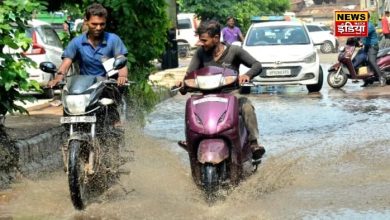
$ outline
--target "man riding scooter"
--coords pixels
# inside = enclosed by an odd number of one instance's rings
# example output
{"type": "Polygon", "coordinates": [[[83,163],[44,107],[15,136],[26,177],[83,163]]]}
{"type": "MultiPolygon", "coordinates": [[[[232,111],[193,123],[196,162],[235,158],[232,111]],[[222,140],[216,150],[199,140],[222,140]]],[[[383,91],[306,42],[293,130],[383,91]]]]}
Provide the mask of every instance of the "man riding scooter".
{"type": "MultiPolygon", "coordinates": [[[[364,51],[367,53],[368,59],[368,64],[371,69],[376,76],[378,77],[380,84],[382,87],[386,85],[386,80],[379,68],[377,64],[377,56],[379,49],[378,42],[378,38],[375,27],[370,20],[368,23],[368,36],[362,39],[364,47],[364,51]]],[[[362,87],[365,87],[373,83],[372,80],[364,80],[364,85],[363,83],[362,87]]],[[[368,19],[370,19],[370,14],[368,14],[368,19]]]]}
{"type": "MultiPolygon", "coordinates": [[[[259,74],[260,74],[262,67],[260,63],[239,46],[231,45],[226,45],[220,41],[220,37],[221,29],[220,24],[216,21],[210,20],[212,21],[203,22],[198,29],[197,32],[199,39],[198,45],[200,46],[195,53],[187,70],[187,74],[206,66],[216,66],[229,68],[235,70],[238,74],[239,66],[241,63],[251,68],[247,73],[239,76],[239,82],[240,84],[249,82],[249,80],[259,74]]],[[[250,142],[250,146],[252,151],[252,156],[254,161],[259,161],[265,152],[265,148],[258,142],[259,134],[256,116],[253,105],[251,103],[246,97],[240,97],[239,100],[240,113],[243,117],[245,126],[248,132],[248,138],[250,142]]],[[[181,81],[177,82],[176,86],[181,87],[185,84],[181,81]]],[[[186,142],[179,142],[180,145],[185,146],[186,142]]]]}

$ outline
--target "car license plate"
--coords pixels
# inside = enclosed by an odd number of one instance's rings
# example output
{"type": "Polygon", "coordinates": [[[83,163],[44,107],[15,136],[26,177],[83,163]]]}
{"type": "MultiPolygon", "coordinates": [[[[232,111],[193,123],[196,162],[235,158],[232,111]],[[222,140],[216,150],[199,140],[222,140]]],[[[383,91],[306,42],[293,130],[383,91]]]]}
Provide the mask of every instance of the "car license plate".
{"type": "Polygon", "coordinates": [[[266,75],[269,76],[287,76],[291,75],[291,73],[290,69],[269,69],[266,71],[266,75]]]}
{"type": "Polygon", "coordinates": [[[60,124],[71,123],[92,123],[96,122],[96,116],[71,116],[69,117],[61,117],[60,122],[62,123],[60,124]]]}

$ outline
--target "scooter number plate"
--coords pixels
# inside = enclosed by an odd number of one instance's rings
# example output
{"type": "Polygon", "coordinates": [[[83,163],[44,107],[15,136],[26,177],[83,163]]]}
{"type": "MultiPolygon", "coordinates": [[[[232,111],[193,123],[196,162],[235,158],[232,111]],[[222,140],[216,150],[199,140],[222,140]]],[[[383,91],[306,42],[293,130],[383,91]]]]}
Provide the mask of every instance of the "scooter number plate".
{"type": "Polygon", "coordinates": [[[60,124],[73,123],[92,123],[96,122],[96,116],[72,116],[70,117],[61,117],[60,122],[62,123],[60,124]]]}

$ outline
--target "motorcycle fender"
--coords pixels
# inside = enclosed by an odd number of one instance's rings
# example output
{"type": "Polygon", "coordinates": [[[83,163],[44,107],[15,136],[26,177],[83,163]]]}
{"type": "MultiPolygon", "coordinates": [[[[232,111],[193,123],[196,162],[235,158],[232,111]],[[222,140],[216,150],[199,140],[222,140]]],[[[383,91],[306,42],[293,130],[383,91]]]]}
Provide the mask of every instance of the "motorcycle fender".
{"type": "Polygon", "coordinates": [[[70,142],[72,140],[78,140],[88,142],[92,141],[91,140],[91,139],[90,135],[89,135],[85,133],[77,132],[75,132],[69,137],[68,142],[70,142]]]}
{"type": "Polygon", "coordinates": [[[328,69],[328,72],[335,71],[337,71],[340,67],[341,69],[341,63],[337,63],[333,65],[328,69]]]}
{"type": "Polygon", "coordinates": [[[206,139],[202,140],[199,144],[197,155],[198,161],[203,164],[207,163],[218,164],[229,157],[229,150],[228,146],[223,139],[206,139]]]}

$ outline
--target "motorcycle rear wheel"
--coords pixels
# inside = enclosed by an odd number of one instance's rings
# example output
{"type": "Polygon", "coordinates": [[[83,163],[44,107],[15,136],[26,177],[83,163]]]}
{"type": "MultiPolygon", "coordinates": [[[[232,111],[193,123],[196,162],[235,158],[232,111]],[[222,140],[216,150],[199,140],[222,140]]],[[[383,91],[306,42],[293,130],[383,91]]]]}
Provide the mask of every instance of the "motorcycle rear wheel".
{"type": "Polygon", "coordinates": [[[338,75],[336,75],[338,71],[332,71],[328,73],[327,79],[328,85],[332,87],[337,89],[343,87],[346,83],[348,79],[348,77],[341,69],[338,75]]]}
{"type": "Polygon", "coordinates": [[[77,140],[72,140],[69,144],[68,172],[68,180],[71,199],[73,205],[76,209],[81,210],[85,208],[86,200],[86,195],[85,197],[86,189],[86,181],[85,183],[86,174],[84,170],[86,159],[82,153],[81,149],[82,143],[77,140]]]}

